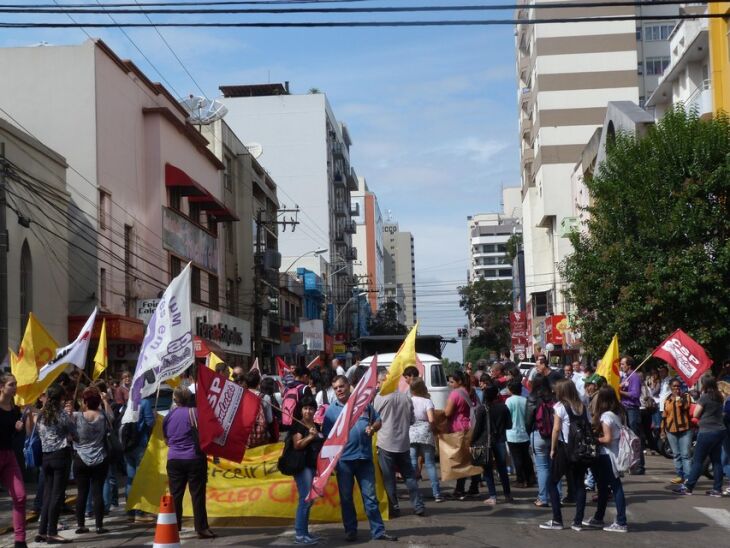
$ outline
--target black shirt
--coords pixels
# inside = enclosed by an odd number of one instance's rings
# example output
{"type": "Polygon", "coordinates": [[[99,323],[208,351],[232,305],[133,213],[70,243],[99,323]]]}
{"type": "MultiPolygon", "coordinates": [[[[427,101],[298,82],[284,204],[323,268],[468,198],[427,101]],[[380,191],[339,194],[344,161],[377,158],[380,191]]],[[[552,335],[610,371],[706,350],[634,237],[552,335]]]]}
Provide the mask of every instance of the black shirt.
{"type": "Polygon", "coordinates": [[[0,408],[0,450],[13,450],[13,440],[17,433],[15,426],[16,422],[21,419],[21,414],[20,410],[17,406],[13,406],[11,410],[7,411],[0,408]]]}
{"type": "MultiPolygon", "coordinates": [[[[312,468],[316,468],[318,454],[325,440],[321,435],[319,437],[311,441],[302,451],[306,451],[306,455],[305,462],[307,467],[312,468]]],[[[298,433],[304,438],[309,437],[309,429],[304,427],[303,425],[298,422],[293,422],[291,429],[292,436],[298,433]]],[[[319,430],[320,426],[315,424],[314,426],[319,430]]]]}

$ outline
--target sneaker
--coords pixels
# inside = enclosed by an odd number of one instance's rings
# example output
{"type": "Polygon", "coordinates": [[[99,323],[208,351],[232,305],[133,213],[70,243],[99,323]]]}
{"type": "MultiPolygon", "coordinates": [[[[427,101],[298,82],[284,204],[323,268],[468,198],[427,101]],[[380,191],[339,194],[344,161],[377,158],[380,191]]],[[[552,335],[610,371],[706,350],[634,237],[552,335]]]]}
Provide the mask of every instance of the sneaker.
{"type": "Polygon", "coordinates": [[[514,500],[512,496],[510,495],[506,495],[504,498],[504,502],[507,503],[514,503],[514,500]]]}
{"type": "Polygon", "coordinates": [[[398,537],[387,533],[383,533],[383,534],[373,539],[373,540],[386,541],[391,541],[395,542],[398,541],[398,537]]]}
{"type": "Polygon", "coordinates": [[[551,530],[563,530],[564,528],[563,524],[562,523],[551,520],[544,523],[541,523],[539,526],[540,529],[551,530]]]}
{"type": "Polygon", "coordinates": [[[616,532],[625,533],[629,530],[628,529],[627,525],[620,525],[616,523],[614,523],[609,526],[604,527],[603,530],[609,532],[616,532]]]}
{"type": "Polygon", "coordinates": [[[438,496],[434,498],[434,502],[437,503],[441,503],[445,502],[445,498],[442,497],[442,496],[438,496]]]}
{"type": "Polygon", "coordinates": [[[345,536],[345,540],[349,542],[353,542],[357,540],[357,531],[348,531],[345,536]]]}
{"type": "Polygon", "coordinates": [[[709,490],[704,493],[708,496],[716,498],[720,498],[722,497],[722,493],[721,491],[712,489],[713,490],[709,490]]]}
{"type": "Polygon", "coordinates": [[[572,530],[580,532],[584,530],[584,526],[583,528],[582,524],[572,524],[571,527],[572,530]]]}
{"type": "Polygon", "coordinates": [[[726,496],[730,496],[730,486],[727,486],[723,492],[723,494],[726,496]]]}
{"type": "Polygon", "coordinates": [[[684,483],[684,479],[678,476],[669,481],[671,482],[670,483],[677,485],[683,484],[684,483]]]}
{"type": "Polygon", "coordinates": [[[314,545],[318,543],[319,542],[315,539],[311,537],[307,536],[297,536],[296,535],[294,544],[299,545],[314,545]]]}
{"type": "Polygon", "coordinates": [[[678,488],[672,490],[673,493],[680,495],[690,496],[692,495],[692,491],[688,489],[683,485],[678,488]]]}
{"type": "Polygon", "coordinates": [[[495,506],[497,503],[496,497],[490,497],[484,500],[484,504],[488,506],[495,506]]]}
{"type": "Polygon", "coordinates": [[[597,520],[594,518],[590,518],[592,519],[582,521],[582,526],[586,528],[595,529],[602,529],[606,526],[603,520],[597,520]]]}

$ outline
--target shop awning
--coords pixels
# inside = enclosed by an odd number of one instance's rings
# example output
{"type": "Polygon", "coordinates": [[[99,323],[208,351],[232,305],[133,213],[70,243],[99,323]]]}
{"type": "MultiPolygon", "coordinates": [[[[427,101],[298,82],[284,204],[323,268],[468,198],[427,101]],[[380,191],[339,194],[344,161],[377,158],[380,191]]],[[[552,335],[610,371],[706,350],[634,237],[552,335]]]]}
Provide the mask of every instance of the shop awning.
{"type": "Polygon", "coordinates": [[[220,359],[225,359],[225,351],[216,343],[208,339],[202,338],[198,336],[194,336],[193,340],[194,344],[195,358],[206,358],[210,352],[216,354],[220,359]]]}
{"type": "Polygon", "coordinates": [[[237,221],[240,219],[205,188],[181,169],[168,163],[165,166],[165,186],[168,188],[175,188],[183,196],[188,197],[188,202],[196,204],[214,218],[216,222],[231,221],[237,221]]]}

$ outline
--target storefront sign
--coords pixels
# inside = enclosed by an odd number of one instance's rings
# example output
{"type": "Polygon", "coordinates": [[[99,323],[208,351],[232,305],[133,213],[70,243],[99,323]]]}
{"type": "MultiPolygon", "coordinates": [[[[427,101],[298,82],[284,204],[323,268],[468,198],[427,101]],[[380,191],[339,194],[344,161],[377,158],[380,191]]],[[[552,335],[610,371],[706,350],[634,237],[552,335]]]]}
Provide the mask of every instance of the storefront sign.
{"type": "Polygon", "coordinates": [[[222,312],[210,309],[193,303],[191,307],[195,336],[210,340],[217,344],[224,350],[231,353],[249,355],[251,354],[251,334],[250,323],[246,320],[229,315],[222,312]]]}
{"type": "Polygon", "coordinates": [[[156,309],[159,303],[160,299],[145,299],[137,301],[137,319],[142,320],[145,326],[148,324],[156,309]]]}
{"type": "Polygon", "coordinates": [[[322,320],[316,319],[317,320],[300,321],[300,330],[302,334],[302,340],[308,351],[319,352],[325,350],[323,324],[322,320]]]}
{"type": "Polygon", "coordinates": [[[567,324],[565,316],[561,314],[555,315],[545,318],[544,323],[545,343],[552,343],[556,345],[563,345],[563,331],[567,328],[567,324]]]}
{"type": "Polygon", "coordinates": [[[194,263],[198,266],[213,273],[217,273],[218,263],[218,252],[217,239],[212,235],[169,208],[162,207],[163,247],[169,251],[194,263]]]}

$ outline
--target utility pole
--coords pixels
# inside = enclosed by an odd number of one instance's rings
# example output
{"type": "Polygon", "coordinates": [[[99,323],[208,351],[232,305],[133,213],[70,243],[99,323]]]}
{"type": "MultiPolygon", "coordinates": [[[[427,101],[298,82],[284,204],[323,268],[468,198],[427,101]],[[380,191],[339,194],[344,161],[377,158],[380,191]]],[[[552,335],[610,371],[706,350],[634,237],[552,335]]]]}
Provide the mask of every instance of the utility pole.
{"type": "Polygon", "coordinates": [[[7,227],[6,209],[7,205],[6,198],[6,176],[7,164],[5,156],[5,143],[0,141],[0,351],[6,352],[8,348],[8,302],[7,279],[7,256],[9,249],[9,239],[7,227]]]}

